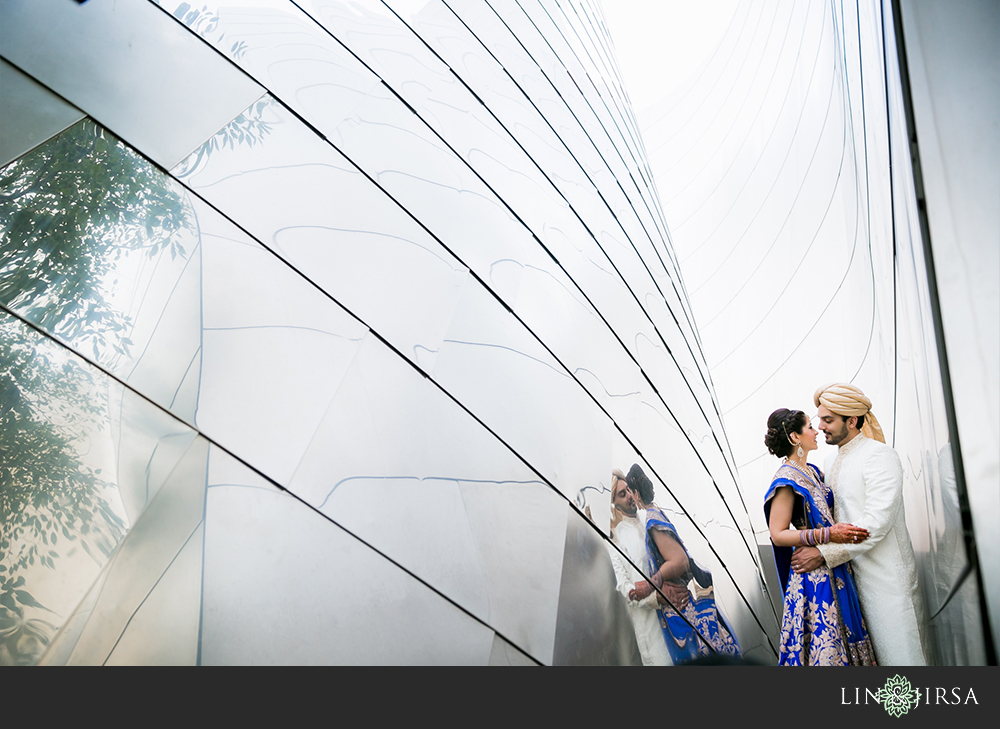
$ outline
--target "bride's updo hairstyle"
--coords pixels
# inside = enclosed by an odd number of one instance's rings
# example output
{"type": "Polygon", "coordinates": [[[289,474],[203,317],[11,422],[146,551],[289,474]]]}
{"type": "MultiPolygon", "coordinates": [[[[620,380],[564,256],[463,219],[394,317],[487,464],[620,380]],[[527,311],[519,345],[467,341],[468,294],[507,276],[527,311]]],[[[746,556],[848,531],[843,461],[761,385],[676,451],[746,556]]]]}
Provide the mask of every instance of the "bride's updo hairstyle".
{"type": "Polygon", "coordinates": [[[633,464],[626,477],[626,481],[628,488],[637,493],[646,505],[652,504],[654,499],[654,488],[652,483],[638,464],[633,464]]]}
{"type": "Polygon", "coordinates": [[[808,423],[808,418],[803,411],[780,408],[770,415],[767,422],[767,430],[764,441],[769,452],[778,457],[785,457],[791,454],[794,448],[789,436],[794,433],[799,435],[808,423]]]}

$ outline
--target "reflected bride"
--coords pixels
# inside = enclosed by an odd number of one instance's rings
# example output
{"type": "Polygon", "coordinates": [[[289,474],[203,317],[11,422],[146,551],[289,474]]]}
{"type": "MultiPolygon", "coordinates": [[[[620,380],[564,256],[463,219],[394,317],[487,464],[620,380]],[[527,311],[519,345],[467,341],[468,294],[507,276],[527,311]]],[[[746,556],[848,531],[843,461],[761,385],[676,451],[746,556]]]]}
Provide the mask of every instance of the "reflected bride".
{"type": "MultiPolygon", "coordinates": [[[[638,508],[646,510],[645,527],[648,575],[667,600],[659,596],[658,616],[661,629],[674,665],[716,653],[740,655],[740,649],[733,631],[717,608],[711,573],[701,567],[690,556],[675,528],[666,515],[654,502],[654,486],[639,465],[634,463],[626,478],[628,488],[638,508]]],[[[636,599],[641,599],[653,591],[648,582],[636,583],[636,599]]]]}

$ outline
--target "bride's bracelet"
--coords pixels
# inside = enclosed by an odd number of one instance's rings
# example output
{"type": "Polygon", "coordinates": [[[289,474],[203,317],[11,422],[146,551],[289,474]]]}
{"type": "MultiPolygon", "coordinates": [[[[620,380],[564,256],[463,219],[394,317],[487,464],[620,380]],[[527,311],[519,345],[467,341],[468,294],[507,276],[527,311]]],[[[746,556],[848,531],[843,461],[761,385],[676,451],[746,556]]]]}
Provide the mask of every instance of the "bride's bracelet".
{"type": "Polygon", "coordinates": [[[814,546],[818,544],[825,544],[830,542],[830,527],[824,527],[813,529],[800,531],[800,544],[807,546],[814,546]]]}

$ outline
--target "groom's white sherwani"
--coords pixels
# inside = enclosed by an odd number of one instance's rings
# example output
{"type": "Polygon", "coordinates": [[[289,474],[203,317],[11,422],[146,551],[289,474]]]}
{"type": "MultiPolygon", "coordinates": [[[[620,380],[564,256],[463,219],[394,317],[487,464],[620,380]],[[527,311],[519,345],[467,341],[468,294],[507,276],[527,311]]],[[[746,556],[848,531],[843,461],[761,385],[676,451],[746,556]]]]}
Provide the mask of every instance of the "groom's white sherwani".
{"type": "MultiPolygon", "coordinates": [[[[642,601],[628,600],[628,593],[635,587],[635,583],[646,579],[643,575],[624,559],[618,551],[608,546],[616,578],[616,588],[625,598],[635,631],[637,643],[644,666],[671,666],[672,662],[659,621],[657,610],[658,605],[655,591],[642,601]]],[[[624,514],[621,521],[614,529],[613,540],[628,556],[635,565],[646,567],[645,528],[645,511],[640,510],[635,518],[624,514]]]]}
{"type": "Polygon", "coordinates": [[[859,434],[840,448],[832,463],[828,462],[826,481],[835,493],[835,519],[869,529],[869,539],[859,544],[825,544],[818,547],[831,568],[850,560],[855,578],[864,617],[879,665],[927,665],[925,613],[918,583],[914,555],[905,522],[902,493],[902,467],[898,454],[889,446],[859,434]]]}

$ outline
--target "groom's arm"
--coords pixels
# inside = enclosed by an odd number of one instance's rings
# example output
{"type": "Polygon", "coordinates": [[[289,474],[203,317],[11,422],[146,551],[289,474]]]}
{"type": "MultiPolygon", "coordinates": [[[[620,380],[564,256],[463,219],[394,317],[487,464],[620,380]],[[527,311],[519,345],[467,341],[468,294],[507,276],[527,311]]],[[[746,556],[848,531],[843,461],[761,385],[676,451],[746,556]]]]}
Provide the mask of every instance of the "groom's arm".
{"type": "Polygon", "coordinates": [[[657,596],[655,591],[641,601],[634,601],[629,599],[629,594],[635,587],[628,564],[623,556],[609,543],[607,547],[611,558],[616,580],[616,590],[625,598],[628,605],[645,607],[653,609],[657,607],[657,596]]]}
{"type": "Polygon", "coordinates": [[[630,591],[634,588],[634,584],[630,578],[628,566],[621,554],[620,554],[610,542],[607,546],[614,570],[616,581],[616,590],[627,599],[630,591]]]}
{"type": "Polygon", "coordinates": [[[902,506],[902,466],[898,455],[893,449],[880,449],[875,453],[869,455],[863,469],[865,484],[865,504],[863,517],[855,525],[869,530],[869,539],[857,544],[843,544],[831,543],[819,545],[818,549],[829,567],[835,567],[868,552],[884,539],[895,523],[902,506]]]}

